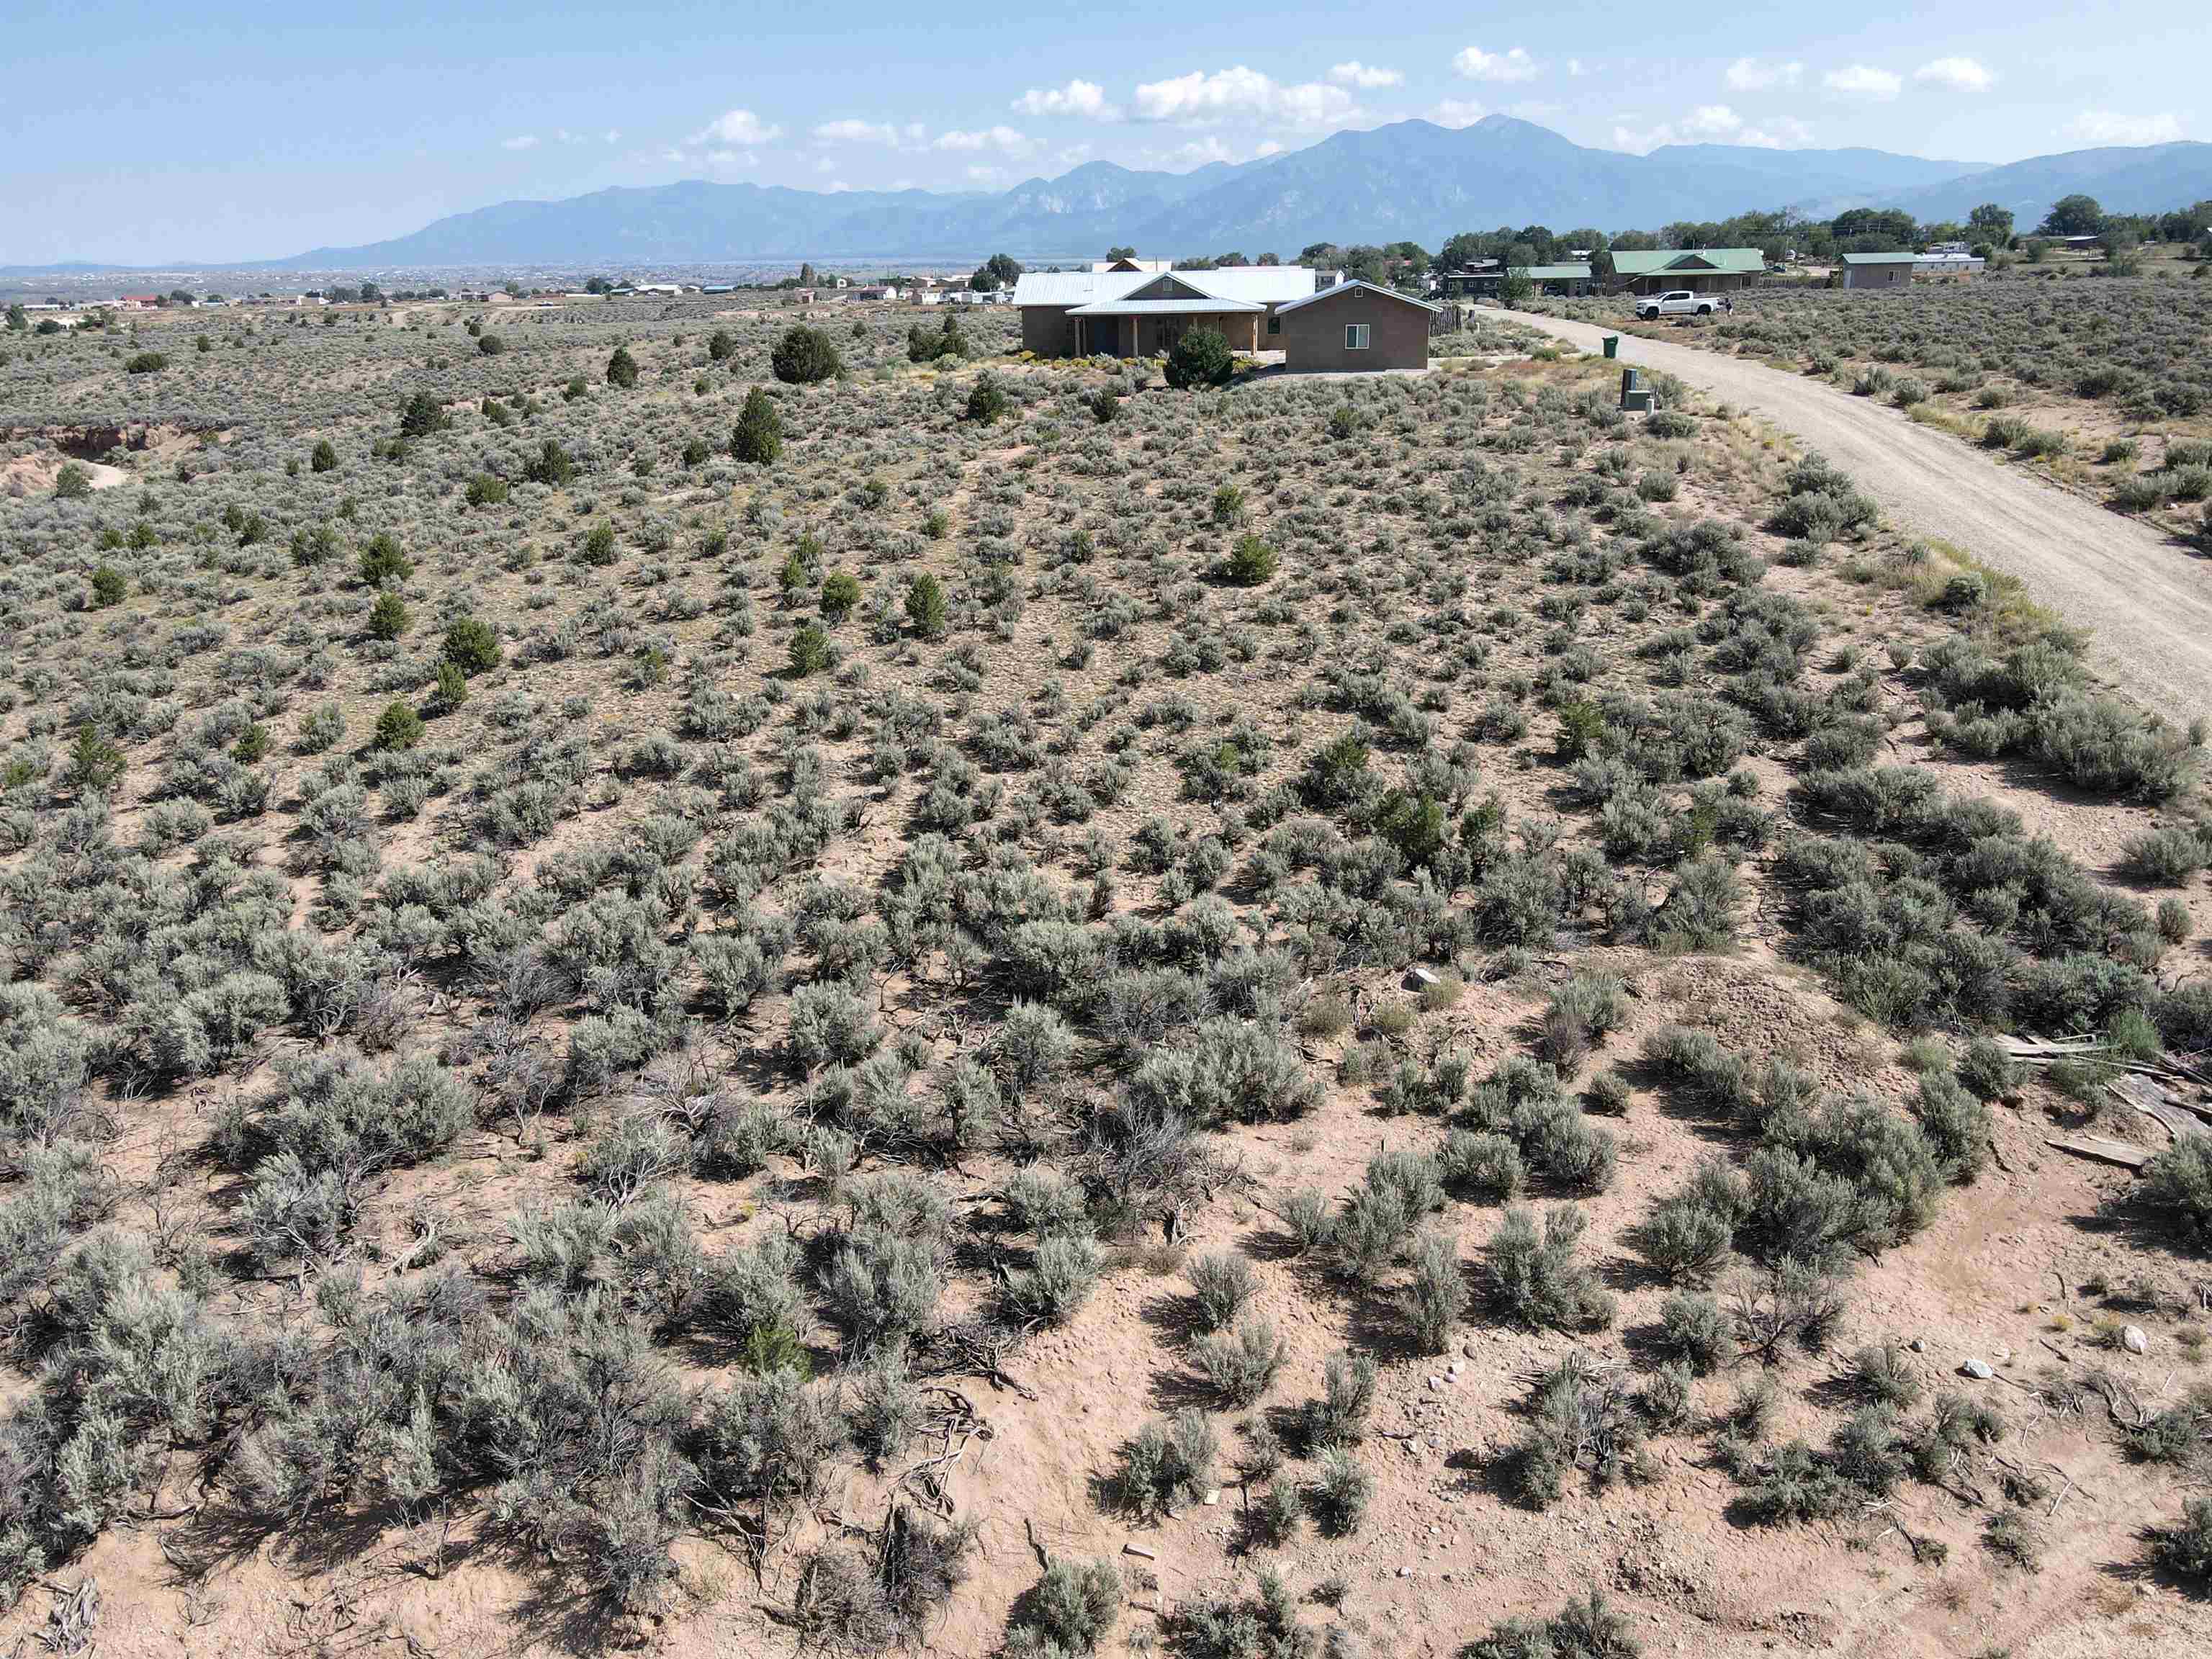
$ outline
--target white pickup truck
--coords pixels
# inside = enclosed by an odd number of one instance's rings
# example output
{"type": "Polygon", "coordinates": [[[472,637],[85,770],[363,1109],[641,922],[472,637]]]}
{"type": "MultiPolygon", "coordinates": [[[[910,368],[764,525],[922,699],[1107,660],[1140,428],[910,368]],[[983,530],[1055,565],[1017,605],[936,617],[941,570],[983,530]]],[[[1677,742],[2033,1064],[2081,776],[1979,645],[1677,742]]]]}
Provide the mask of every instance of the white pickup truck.
{"type": "Polygon", "coordinates": [[[1711,315],[1721,307],[1721,301],[1712,295],[1698,294],[1686,290],[1676,290],[1639,299],[1637,302],[1638,316],[1644,320],[1655,320],[1663,316],[1690,315],[1711,315]]]}

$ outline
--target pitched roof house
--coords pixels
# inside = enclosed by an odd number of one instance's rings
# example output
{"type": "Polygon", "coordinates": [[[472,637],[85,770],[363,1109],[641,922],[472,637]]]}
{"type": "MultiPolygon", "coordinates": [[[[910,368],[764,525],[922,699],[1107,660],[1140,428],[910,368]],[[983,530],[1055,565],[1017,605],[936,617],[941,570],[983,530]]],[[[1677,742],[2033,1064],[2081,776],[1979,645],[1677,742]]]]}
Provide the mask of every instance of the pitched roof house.
{"type": "Polygon", "coordinates": [[[1765,271],[1765,255],[1758,248],[1708,248],[1613,252],[1615,285],[1641,295],[1686,289],[1698,294],[1748,288],[1765,271]]]}
{"type": "Polygon", "coordinates": [[[1427,368],[1431,320],[1442,308],[1430,302],[1355,278],[1280,305],[1267,320],[1271,343],[1284,350],[1285,368],[1293,371],[1372,372],[1427,368]]]}
{"type": "Polygon", "coordinates": [[[1024,349],[1040,356],[1109,356],[1127,357],[1152,356],[1169,350],[1185,331],[1201,326],[1216,329],[1237,351],[1261,350],[1267,322],[1280,305],[1315,293],[1315,272],[1299,266],[1248,266],[1185,271],[1024,272],[1016,283],[1012,300],[1022,313],[1024,349]]]}
{"type": "Polygon", "coordinates": [[[1842,287],[1854,289],[1908,287],[1917,264],[1917,256],[1910,250],[1887,252],[1846,252],[1840,256],[1842,287]]]}
{"type": "MultiPolygon", "coordinates": [[[[1528,277],[1538,294],[1573,296],[1586,295],[1597,286],[1589,263],[1578,262],[1528,265],[1516,268],[1528,277]]],[[[1492,261],[1488,269],[1469,268],[1446,276],[1444,285],[1447,294],[1465,298],[1499,298],[1508,270],[1492,261]]]]}

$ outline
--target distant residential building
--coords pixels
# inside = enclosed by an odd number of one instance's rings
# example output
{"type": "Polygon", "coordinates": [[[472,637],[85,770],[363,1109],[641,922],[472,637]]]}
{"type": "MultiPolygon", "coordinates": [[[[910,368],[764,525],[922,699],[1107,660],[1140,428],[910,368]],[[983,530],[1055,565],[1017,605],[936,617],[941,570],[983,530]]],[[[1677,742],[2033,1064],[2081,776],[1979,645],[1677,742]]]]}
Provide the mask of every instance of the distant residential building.
{"type": "Polygon", "coordinates": [[[1481,259],[1469,262],[1455,270],[1444,273],[1441,279],[1441,291],[1446,298],[1468,298],[1495,294],[1500,273],[1499,260],[1481,259]]]}
{"type": "Polygon", "coordinates": [[[156,308],[161,305],[161,296],[155,295],[126,295],[118,297],[116,303],[120,309],[132,311],[156,308]]]}
{"type": "Polygon", "coordinates": [[[1157,274],[1175,269],[1172,259],[1142,260],[1128,257],[1117,259],[1092,262],[1090,268],[1092,274],[1119,273],[1139,273],[1157,274]]]}
{"type": "Polygon", "coordinates": [[[1510,269],[1517,269],[1529,279],[1536,294],[1554,296],[1579,297],[1592,292],[1597,285],[1591,265],[1586,263],[1538,264],[1517,268],[1502,268],[1490,261],[1491,269],[1456,271],[1446,278],[1448,295],[1467,299],[1500,298],[1510,269]]]}
{"type": "Polygon", "coordinates": [[[1936,248],[1917,255],[1913,262],[1916,273],[1923,275],[1955,276],[1977,273],[1984,270],[1985,261],[1960,248],[1936,248]]]}
{"type": "Polygon", "coordinates": [[[1908,250],[1904,252],[1845,253],[1840,256],[1843,288],[1853,289],[1893,289],[1909,285],[1919,257],[1908,250]]]}
{"type": "Polygon", "coordinates": [[[1613,287],[1640,295],[1683,290],[1703,294],[1741,289],[1753,286],[1765,271],[1765,255],[1757,248],[1704,248],[1692,249],[1616,252],[1612,255],[1614,274],[1613,287]]]}

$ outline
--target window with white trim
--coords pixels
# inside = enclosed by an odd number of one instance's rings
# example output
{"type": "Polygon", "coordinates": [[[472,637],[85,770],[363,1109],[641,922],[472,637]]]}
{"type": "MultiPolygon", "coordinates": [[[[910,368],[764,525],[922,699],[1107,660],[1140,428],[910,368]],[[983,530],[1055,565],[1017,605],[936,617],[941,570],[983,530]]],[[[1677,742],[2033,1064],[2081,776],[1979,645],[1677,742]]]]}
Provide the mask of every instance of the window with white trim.
{"type": "Polygon", "coordinates": [[[1349,350],[1370,349],[1370,325],[1362,322],[1345,325],[1345,348],[1349,350]]]}

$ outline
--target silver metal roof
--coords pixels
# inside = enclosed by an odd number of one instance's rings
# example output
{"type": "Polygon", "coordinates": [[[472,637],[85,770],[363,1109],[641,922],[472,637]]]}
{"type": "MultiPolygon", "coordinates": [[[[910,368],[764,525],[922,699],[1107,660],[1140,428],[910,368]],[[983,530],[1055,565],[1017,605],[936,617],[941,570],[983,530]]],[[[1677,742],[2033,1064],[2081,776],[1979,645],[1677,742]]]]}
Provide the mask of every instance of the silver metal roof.
{"type": "Polygon", "coordinates": [[[1175,276],[1218,297],[1263,305],[1276,304],[1311,295],[1315,292],[1316,272],[1297,265],[1231,267],[1176,272],[1175,276]]]}
{"type": "Polygon", "coordinates": [[[1024,306],[1075,307],[1121,299],[1137,289],[1168,276],[1200,294],[1252,307],[1279,303],[1312,295],[1316,275],[1310,270],[1294,265],[1235,267],[1162,272],[1024,272],[1017,279],[1013,303],[1024,306]]]}
{"type": "Polygon", "coordinates": [[[1068,316],[1093,317],[1133,315],[1258,313],[1266,308],[1260,304],[1233,300],[1207,298],[1166,300],[1110,300],[1069,308],[1068,316]]]}
{"type": "Polygon", "coordinates": [[[1017,280],[1013,303],[1022,306],[1036,305],[1072,307],[1103,300],[1115,299],[1156,278],[1158,272],[1036,272],[1024,271],[1017,280]]]}
{"type": "Polygon", "coordinates": [[[1342,295],[1355,289],[1364,289],[1433,313],[1439,312],[1443,307],[1359,279],[1352,279],[1284,304],[1278,307],[1279,312],[1285,312],[1342,295]]]}

